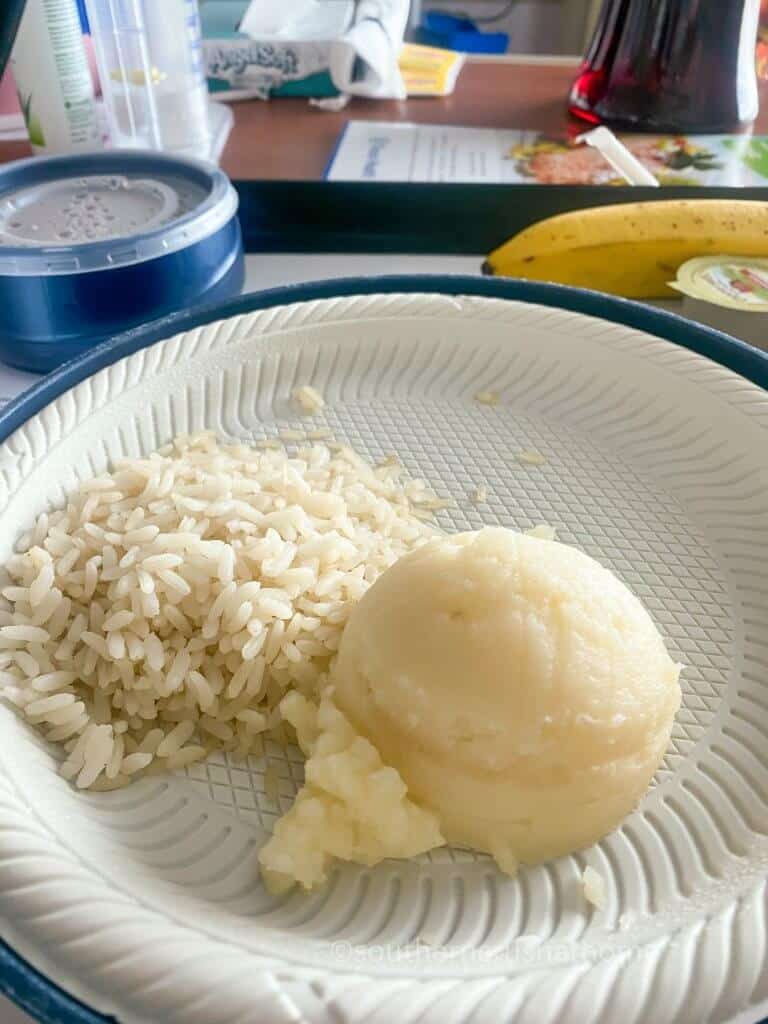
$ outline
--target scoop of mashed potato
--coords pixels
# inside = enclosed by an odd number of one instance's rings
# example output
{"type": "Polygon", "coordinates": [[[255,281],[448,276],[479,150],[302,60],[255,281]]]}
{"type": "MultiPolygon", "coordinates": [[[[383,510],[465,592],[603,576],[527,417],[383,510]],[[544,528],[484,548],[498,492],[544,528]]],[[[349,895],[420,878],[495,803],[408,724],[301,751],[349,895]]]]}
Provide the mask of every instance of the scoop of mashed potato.
{"type": "Polygon", "coordinates": [[[519,862],[536,863],[584,847],[613,829],[636,805],[663,757],[680,700],[679,671],[646,609],[617,577],[588,556],[565,544],[491,527],[478,532],[438,538],[401,559],[378,579],[353,611],[345,630],[333,675],[336,703],[357,731],[375,745],[384,763],[394,767],[407,785],[409,799],[434,813],[448,842],[490,852],[508,872],[519,862]]]}

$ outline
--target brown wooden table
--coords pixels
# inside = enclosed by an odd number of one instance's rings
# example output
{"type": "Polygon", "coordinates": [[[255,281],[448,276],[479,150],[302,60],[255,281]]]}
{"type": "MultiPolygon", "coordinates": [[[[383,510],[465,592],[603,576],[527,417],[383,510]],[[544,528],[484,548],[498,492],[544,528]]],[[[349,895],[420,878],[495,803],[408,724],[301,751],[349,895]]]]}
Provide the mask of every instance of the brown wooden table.
{"type": "MultiPolygon", "coordinates": [[[[467,62],[460,74],[455,92],[446,98],[419,98],[402,101],[352,100],[343,112],[331,113],[310,107],[306,98],[282,98],[267,102],[257,100],[232,103],[236,122],[222,158],[222,167],[233,179],[320,180],[334,145],[346,121],[353,119],[384,120],[562,131],[568,122],[564,103],[576,66],[556,59],[551,63],[519,63],[508,60],[467,62]]],[[[0,163],[32,155],[27,141],[0,142],[0,163]]]]}
{"type": "Polygon", "coordinates": [[[479,127],[534,129],[549,132],[563,131],[570,124],[577,130],[584,130],[568,118],[565,108],[565,97],[575,73],[575,64],[526,64],[503,61],[468,61],[460,74],[454,94],[444,98],[416,98],[403,101],[376,101],[355,99],[339,114],[311,108],[305,99],[280,99],[268,102],[232,103],[236,124],[223,155],[222,166],[231,177],[241,179],[317,180],[321,178],[343,126],[348,120],[373,120],[462,125],[479,127]]]}
{"type": "MultiPolygon", "coordinates": [[[[558,58],[548,59],[470,59],[460,73],[454,94],[444,98],[416,98],[403,101],[353,100],[342,113],[330,113],[311,108],[305,99],[282,99],[269,102],[234,103],[235,127],[223,155],[222,166],[231,177],[240,179],[293,180],[320,180],[344,124],[351,119],[462,125],[493,128],[536,130],[551,133],[584,131],[584,124],[567,116],[566,97],[576,72],[576,63],[558,58]]],[[[757,133],[768,133],[768,82],[761,82],[761,111],[753,129],[757,133]]]]}
{"type": "MultiPolygon", "coordinates": [[[[344,124],[351,119],[402,121],[558,132],[582,130],[584,125],[569,118],[565,108],[566,95],[577,65],[561,58],[469,59],[459,77],[454,94],[444,98],[416,98],[403,101],[376,101],[355,99],[340,114],[313,109],[304,98],[232,103],[236,122],[222,158],[223,169],[237,180],[320,180],[344,124]]],[[[31,154],[26,142],[0,143],[0,163],[31,154]]],[[[761,83],[762,109],[755,126],[755,132],[768,132],[768,83],[761,83]]]]}
{"type": "MultiPolygon", "coordinates": [[[[576,70],[575,58],[470,58],[459,77],[454,94],[446,98],[397,101],[353,100],[342,113],[332,113],[315,109],[303,98],[233,103],[235,124],[221,161],[224,169],[235,182],[240,197],[240,218],[247,251],[466,253],[483,253],[533,222],[562,211],[627,200],[625,190],[609,186],[478,185],[345,182],[324,183],[322,175],[345,123],[355,119],[405,121],[541,131],[556,134],[581,131],[585,125],[568,118],[565,105],[568,89],[576,70]]],[[[30,155],[27,142],[0,143],[0,162],[30,155]]],[[[768,83],[761,84],[762,109],[754,131],[768,134],[768,83]]],[[[673,186],[665,189],[665,198],[697,195],[696,187],[673,186]]],[[[641,201],[659,198],[651,188],[634,188],[631,197],[641,201]]],[[[768,200],[768,189],[742,189],[740,197],[768,200]]],[[[732,188],[710,189],[709,194],[733,199],[732,188]]]]}

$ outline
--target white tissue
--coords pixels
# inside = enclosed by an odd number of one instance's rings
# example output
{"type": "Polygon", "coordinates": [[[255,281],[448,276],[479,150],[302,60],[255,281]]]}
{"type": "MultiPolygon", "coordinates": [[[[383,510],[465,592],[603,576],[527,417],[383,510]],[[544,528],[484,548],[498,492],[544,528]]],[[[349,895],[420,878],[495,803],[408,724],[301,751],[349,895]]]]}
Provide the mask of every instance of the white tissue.
{"type": "Polygon", "coordinates": [[[378,98],[404,98],[406,94],[398,65],[398,58],[408,18],[409,0],[280,0],[280,4],[265,4],[263,0],[252,0],[240,24],[240,30],[252,38],[267,41],[271,39],[295,42],[325,40],[330,41],[329,69],[334,85],[344,94],[378,98]]]}
{"type": "Polygon", "coordinates": [[[360,0],[355,9],[353,25],[342,37],[334,42],[331,48],[330,72],[334,84],[342,92],[366,97],[404,99],[406,94],[398,63],[398,56],[402,45],[409,9],[409,0],[360,0]]]}
{"type": "Polygon", "coordinates": [[[239,30],[255,39],[278,39],[293,42],[308,40],[328,40],[337,38],[352,24],[355,7],[355,0],[280,0],[276,2],[265,2],[261,0],[252,0],[240,23],[239,30]]]}

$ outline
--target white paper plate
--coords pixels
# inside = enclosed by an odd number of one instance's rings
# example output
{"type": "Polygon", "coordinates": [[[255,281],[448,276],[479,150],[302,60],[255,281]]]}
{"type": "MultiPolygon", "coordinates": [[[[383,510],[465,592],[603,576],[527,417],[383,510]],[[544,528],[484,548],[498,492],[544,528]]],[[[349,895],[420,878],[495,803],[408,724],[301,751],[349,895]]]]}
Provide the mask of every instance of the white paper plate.
{"type": "MultiPolygon", "coordinates": [[[[211,428],[226,436],[248,437],[308,424],[294,416],[289,398],[293,386],[311,382],[326,395],[326,423],[371,460],[396,451],[409,469],[457,500],[438,520],[447,531],[496,524],[525,528],[543,522],[618,573],[650,608],[674,656],[685,663],[683,704],[665,763],[638,811],[598,846],[507,878],[485,856],[445,849],[416,862],[388,862],[372,870],[344,865],[321,893],[273,900],[256,881],[256,851],[276,817],[263,792],[263,764],[231,765],[221,755],[179,777],[146,780],[115,794],[78,794],[56,774],[53,757],[8,708],[0,708],[0,918],[3,938],[38,970],[89,1005],[122,1021],[197,1024],[500,1024],[504,1022],[691,1022],[757,1019],[768,997],[766,873],[768,864],[768,394],[701,356],[632,329],[563,310],[490,298],[386,294],[331,299],[254,312],[200,327],[133,354],[74,386],[9,437],[0,455],[0,560],[34,515],[118,456],[148,452],[178,432],[211,428]],[[584,902],[579,875],[589,863],[607,880],[608,906],[597,912],[584,902]],[[513,454],[527,448],[546,455],[544,466],[523,466],[513,454]],[[499,407],[480,406],[472,396],[485,388],[501,393],[499,407]],[[479,483],[488,487],[489,504],[475,507],[467,496],[479,483]]],[[[289,805],[302,766],[275,747],[283,810],[289,805]]]]}

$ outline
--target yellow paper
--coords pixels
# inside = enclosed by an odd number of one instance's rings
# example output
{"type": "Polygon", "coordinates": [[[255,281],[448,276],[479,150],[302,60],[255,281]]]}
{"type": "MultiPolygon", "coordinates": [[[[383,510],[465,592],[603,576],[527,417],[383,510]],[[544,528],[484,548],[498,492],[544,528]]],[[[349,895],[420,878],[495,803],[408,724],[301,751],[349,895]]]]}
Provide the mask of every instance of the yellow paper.
{"type": "Polygon", "coordinates": [[[407,43],[402,46],[399,59],[399,65],[408,96],[444,96],[453,92],[458,75],[464,62],[464,55],[458,52],[415,44],[407,43]]]}

